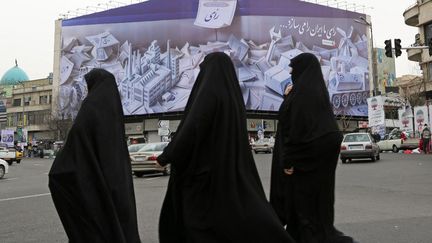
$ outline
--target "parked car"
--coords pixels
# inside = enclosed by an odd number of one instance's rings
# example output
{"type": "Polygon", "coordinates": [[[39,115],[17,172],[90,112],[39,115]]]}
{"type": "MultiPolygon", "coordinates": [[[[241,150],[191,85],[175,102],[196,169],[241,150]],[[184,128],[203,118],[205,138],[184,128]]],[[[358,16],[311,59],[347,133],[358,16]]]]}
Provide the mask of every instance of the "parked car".
{"type": "Polygon", "coordinates": [[[251,144],[252,149],[256,154],[259,152],[272,153],[273,151],[274,145],[274,141],[268,138],[266,138],[258,140],[251,144]]]}
{"type": "Polygon", "coordinates": [[[399,132],[395,133],[386,134],[382,140],[381,140],[377,143],[380,148],[381,151],[392,151],[396,153],[400,150],[410,149],[414,149],[418,148],[419,144],[419,139],[417,138],[408,138],[406,137],[405,139],[401,138],[401,134],[402,133],[399,132]]]}
{"type": "Polygon", "coordinates": [[[1,159],[5,160],[10,166],[15,161],[20,164],[22,156],[22,152],[17,152],[17,150],[13,147],[0,146],[0,159],[1,159]]]}
{"type": "Polygon", "coordinates": [[[156,143],[147,143],[141,148],[136,152],[130,153],[132,171],[136,177],[142,177],[146,173],[162,172],[165,176],[170,174],[170,164],[164,167],[160,167],[157,163],[156,158],[162,153],[164,149],[168,144],[168,142],[160,142],[156,143]]]}
{"type": "Polygon", "coordinates": [[[354,159],[359,159],[370,158],[373,162],[380,159],[380,149],[379,147],[369,133],[350,133],[345,135],[341,145],[340,160],[341,158],[342,163],[346,163],[348,159],[349,160],[354,159]]]}
{"type": "Polygon", "coordinates": [[[5,160],[1,159],[0,160],[0,179],[4,177],[4,175],[8,173],[8,170],[9,166],[7,162],[5,160]]]}

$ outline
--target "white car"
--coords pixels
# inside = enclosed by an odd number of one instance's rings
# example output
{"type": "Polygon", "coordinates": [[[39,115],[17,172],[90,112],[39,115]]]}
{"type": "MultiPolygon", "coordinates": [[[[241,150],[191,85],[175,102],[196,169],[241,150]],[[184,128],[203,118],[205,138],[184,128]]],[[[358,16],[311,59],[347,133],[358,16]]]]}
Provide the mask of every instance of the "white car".
{"type": "Polygon", "coordinates": [[[8,170],[9,166],[7,162],[5,160],[1,159],[0,160],[0,179],[4,177],[4,175],[8,173],[8,170]]]}

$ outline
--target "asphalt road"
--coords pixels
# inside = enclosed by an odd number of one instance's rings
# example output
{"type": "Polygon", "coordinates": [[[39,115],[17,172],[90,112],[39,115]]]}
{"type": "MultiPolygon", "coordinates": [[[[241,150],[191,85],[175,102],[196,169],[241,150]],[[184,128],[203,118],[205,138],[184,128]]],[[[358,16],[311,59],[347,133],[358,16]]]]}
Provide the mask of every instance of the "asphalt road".
{"type": "MultiPolygon", "coordinates": [[[[432,155],[412,155],[383,153],[379,162],[359,161],[348,164],[339,164],[337,172],[336,193],[336,226],[344,232],[356,238],[361,243],[432,243],[432,155]]],[[[47,176],[52,160],[48,159],[24,159],[18,166],[15,162],[10,168],[10,173],[0,181],[0,243],[19,242],[68,242],[56,212],[47,187],[47,176]]],[[[143,243],[149,243],[158,242],[157,237],[158,220],[161,205],[166,189],[168,177],[154,175],[134,179],[140,234],[143,243]]],[[[271,159],[271,154],[257,154],[255,160],[267,194],[269,187],[271,159]]]]}

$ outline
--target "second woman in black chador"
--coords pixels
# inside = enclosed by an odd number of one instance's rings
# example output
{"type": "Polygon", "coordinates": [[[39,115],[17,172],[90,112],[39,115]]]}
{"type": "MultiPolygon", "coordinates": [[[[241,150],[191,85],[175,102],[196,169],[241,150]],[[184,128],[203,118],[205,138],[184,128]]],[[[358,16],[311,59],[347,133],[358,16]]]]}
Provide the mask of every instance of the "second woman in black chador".
{"type": "Polygon", "coordinates": [[[190,95],[183,118],[176,134],[172,140],[158,160],[161,165],[171,164],[172,172],[160,218],[159,231],[161,243],[269,243],[294,242],[282,226],[266,198],[254,161],[248,142],[245,107],[239,84],[233,65],[229,57],[223,53],[214,53],[208,55],[200,66],[201,69],[190,95]]]}

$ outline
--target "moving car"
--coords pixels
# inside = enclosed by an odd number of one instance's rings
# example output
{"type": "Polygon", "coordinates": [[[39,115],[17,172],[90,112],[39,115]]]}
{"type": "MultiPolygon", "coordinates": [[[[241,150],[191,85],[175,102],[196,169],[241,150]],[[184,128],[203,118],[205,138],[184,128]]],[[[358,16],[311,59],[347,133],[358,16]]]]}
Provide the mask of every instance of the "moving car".
{"type": "Polygon", "coordinates": [[[355,159],[359,159],[370,158],[373,162],[380,159],[380,149],[379,147],[369,133],[350,133],[345,135],[341,145],[340,158],[342,162],[346,164],[347,160],[355,159]]]}
{"type": "Polygon", "coordinates": [[[274,145],[274,141],[268,138],[263,138],[265,139],[258,140],[251,144],[251,147],[253,151],[257,154],[259,152],[272,153],[273,151],[274,145]]]}
{"type": "Polygon", "coordinates": [[[9,166],[7,162],[5,160],[1,159],[0,160],[0,179],[4,177],[4,175],[8,173],[8,170],[9,166]]]}
{"type": "Polygon", "coordinates": [[[156,158],[162,153],[164,149],[168,144],[168,142],[160,142],[156,143],[147,143],[141,148],[136,152],[130,153],[132,172],[138,177],[142,177],[145,173],[152,172],[160,172],[166,175],[170,175],[170,164],[164,167],[160,167],[157,163],[156,158]]]}

